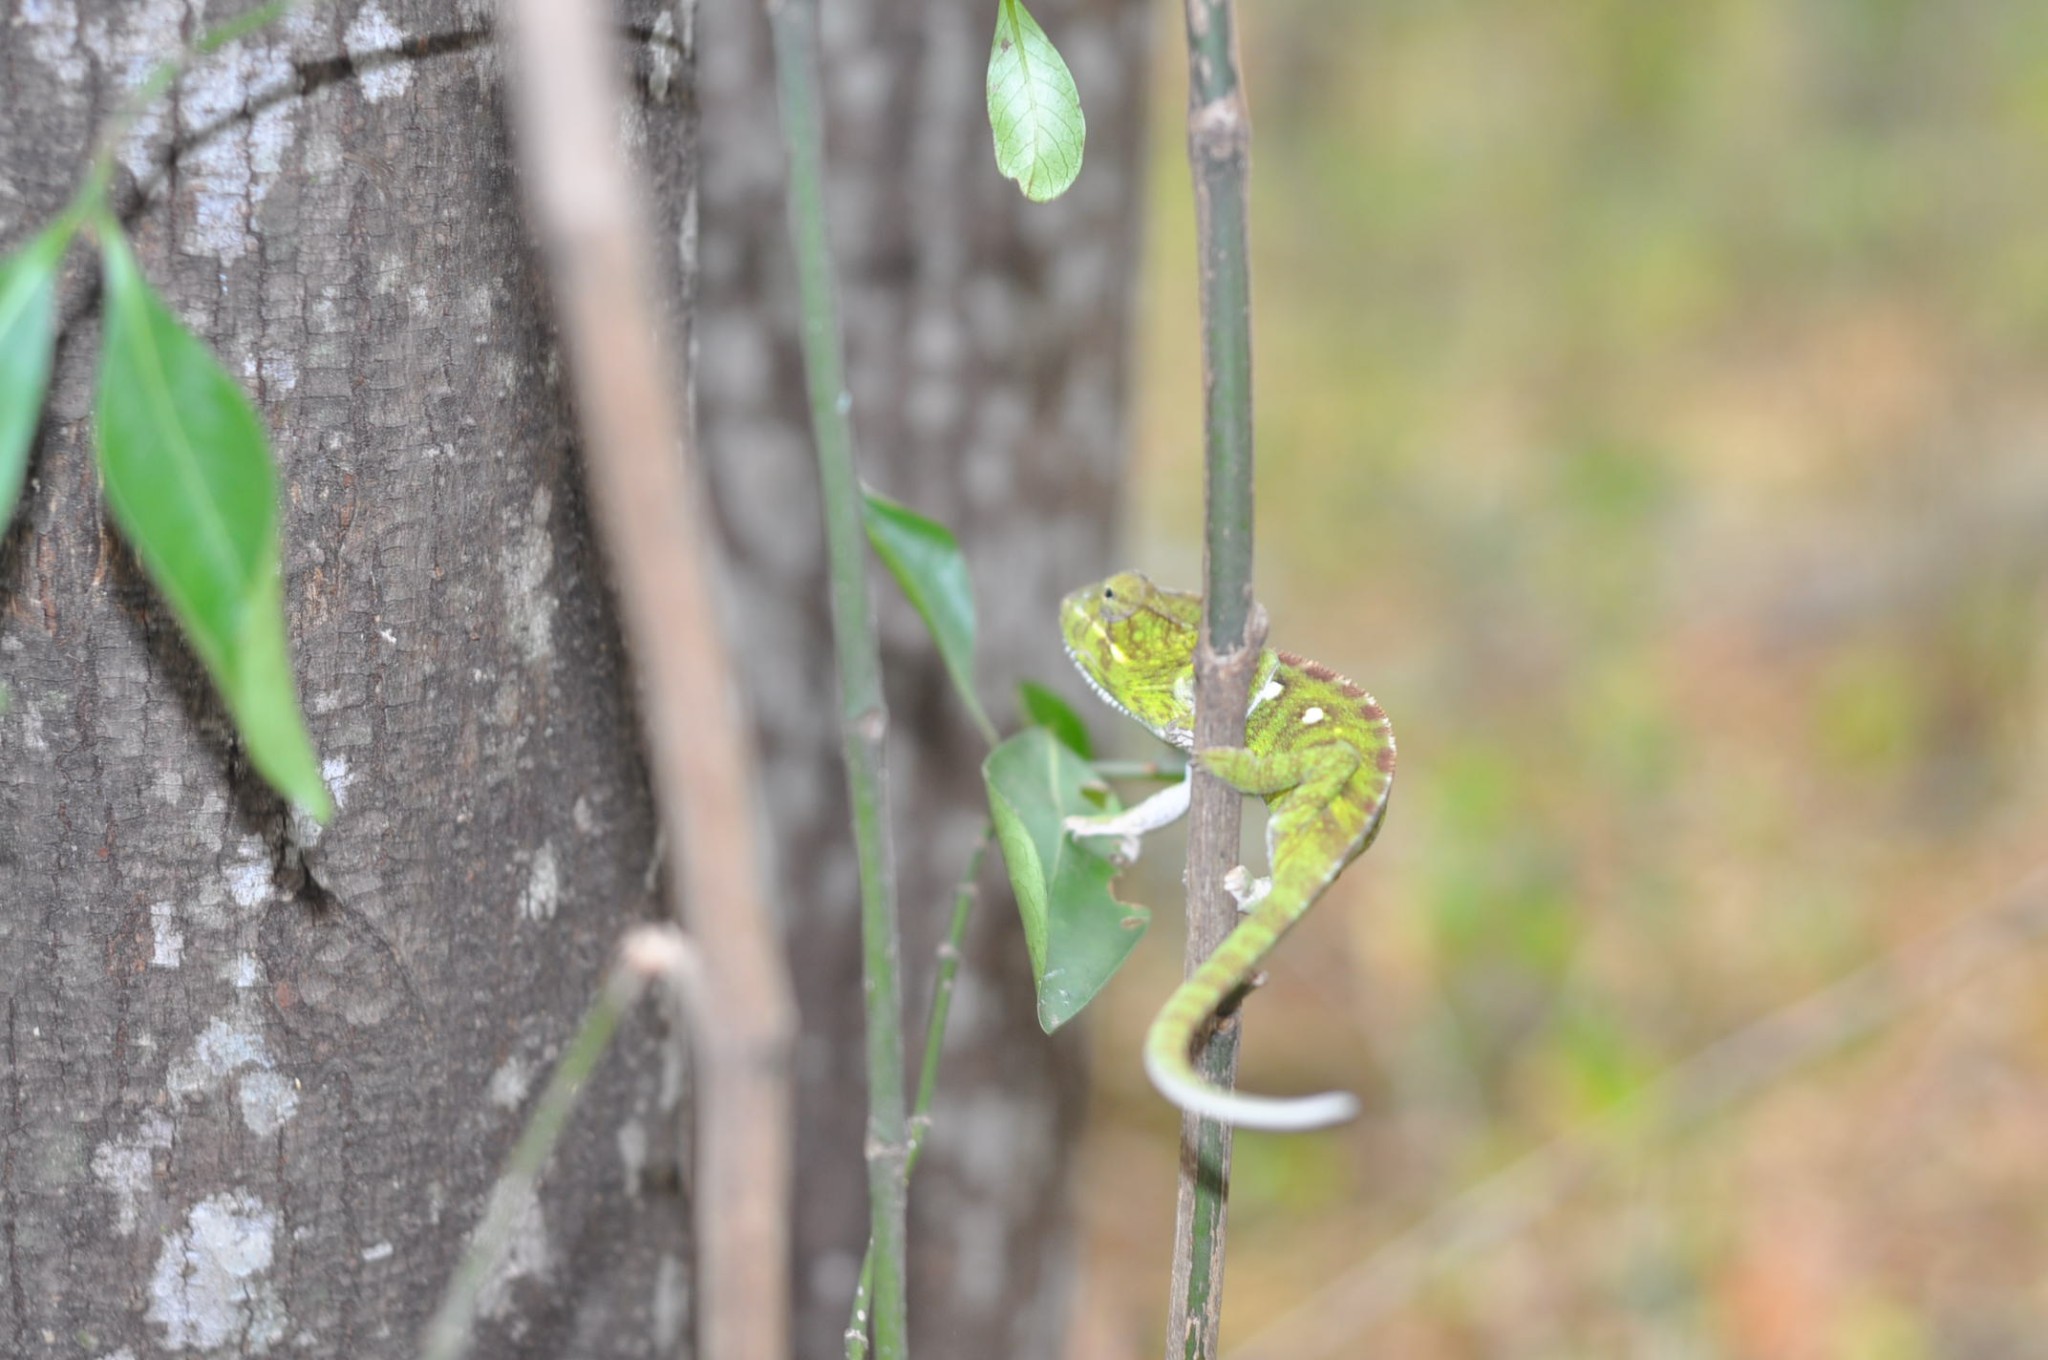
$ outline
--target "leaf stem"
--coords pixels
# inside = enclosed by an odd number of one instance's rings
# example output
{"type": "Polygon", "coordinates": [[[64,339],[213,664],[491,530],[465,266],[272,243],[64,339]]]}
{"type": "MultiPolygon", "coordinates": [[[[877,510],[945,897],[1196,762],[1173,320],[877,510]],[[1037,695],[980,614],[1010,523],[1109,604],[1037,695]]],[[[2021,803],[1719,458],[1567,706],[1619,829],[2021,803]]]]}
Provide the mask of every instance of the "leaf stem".
{"type": "MultiPolygon", "coordinates": [[[[946,937],[938,949],[933,998],[927,1026],[923,1059],[909,1125],[910,1144],[905,1169],[906,1180],[917,1166],[930,1125],[929,1110],[933,1101],[954,985],[968,923],[979,895],[978,882],[983,859],[994,836],[993,823],[985,824],[956,889],[953,912],[946,937]]],[[[874,1252],[872,1239],[864,1258],[845,1339],[847,1360],[864,1360],[868,1353],[867,1317],[871,1300],[874,1268],[874,1252]]]]}
{"type": "MultiPolygon", "coordinates": [[[[1189,66],[1189,147],[1197,214],[1205,393],[1205,634],[1196,659],[1196,749],[1242,743],[1249,685],[1264,638],[1264,620],[1253,601],[1253,448],[1248,220],[1249,116],[1238,75],[1233,0],[1185,0],[1189,66]]],[[[1227,1126],[1190,1115],[1183,1118],[1175,1252],[1166,1353],[1170,1360],[1208,1360],[1218,1353],[1232,1130],[1227,1126]]],[[[1236,911],[1220,880],[1238,858],[1240,795],[1197,768],[1192,791],[1187,867],[1189,889],[1186,967],[1191,974],[1236,925],[1236,911]]],[[[1234,1012],[1220,1019],[1195,1061],[1206,1080],[1226,1088],[1234,1084],[1240,1020],[1234,1012]]]]}
{"type": "Polygon", "coordinates": [[[866,1142],[871,1215],[874,1347],[881,1360],[901,1360],[907,1353],[905,1283],[907,1168],[911,1150],[904,1103],[904,1067],[894,869],[884,753],[887,713],[880,681],[879,651],[868,585],[865,535],[824,200],[823,143],[816,0],[764,0],[773,38],[783,141],[786,149],[788,217],[803,313],[802,341],[824,508],[844,754],[860,866],[869,1107],[866,1142]]]}

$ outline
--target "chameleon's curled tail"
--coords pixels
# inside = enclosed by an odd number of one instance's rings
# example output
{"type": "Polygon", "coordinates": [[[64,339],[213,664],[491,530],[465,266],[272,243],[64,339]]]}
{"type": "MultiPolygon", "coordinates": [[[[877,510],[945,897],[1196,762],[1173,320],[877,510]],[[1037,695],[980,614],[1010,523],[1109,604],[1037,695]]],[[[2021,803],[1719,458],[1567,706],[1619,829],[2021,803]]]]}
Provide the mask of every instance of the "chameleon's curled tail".
{"type": "Polygon", "coordinates": [[[1148,1030],[1144,1051],[1145,1071],[1156,1088],[1169,1100],[1187,1111],[1244,1128],[1273,1131],[1303,1131],[1346,1122],[1360,1113],[1359,1101],[1347,1092],[1331,1092],[1299,1098],[1262,1097],[1226,1090],[1207,1083],[1194,1068],[1190,1055],[1197,1033],[1221,1004],[1253,975],[1261,958],[1277,940],[1276,921],[1283,930],[1300,912],[1268,897],[1169,998],[1148,1030]]]}

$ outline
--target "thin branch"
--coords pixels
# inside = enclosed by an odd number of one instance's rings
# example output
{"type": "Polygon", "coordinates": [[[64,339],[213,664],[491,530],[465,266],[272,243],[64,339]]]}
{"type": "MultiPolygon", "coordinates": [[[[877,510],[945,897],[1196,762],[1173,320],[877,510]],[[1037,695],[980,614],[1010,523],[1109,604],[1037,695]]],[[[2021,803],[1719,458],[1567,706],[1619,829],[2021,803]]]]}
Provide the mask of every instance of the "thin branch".
{"type": "MultiPolygon", "coordinates": [[[[909,1122],[910,1143],[905,1170],[906,1183],[918,1164],[930,1125],[929,1111],[933,1101],[953,989],[969,920],[978,898],[978,882],[982,863],[993,836],[993,824],[985,824],[956,889],[952,916],[946,938],[938,947],[933,998],[928,1020],[922,1066],[909,1122]]],[[[863,1264],[845,1337],[847,1360],[864,1360],[868,1353],[868,1311],[872,1295],[874,1252],[871,1240],[863,1264]]]]}
{"type": "Polygon", "coordinates": [[[689,387],[662,342],[651,238],[619,135],[618,55],[608,5],[507,0],[511,93],[526,194],[544,249],[583,423],[585,466],[597,526],[612,567],[629,654],[640,677],[651,779],[664,833],[681,871],[670,875],[669,898],[704,958],[700,1005],[717,1023],[694,1026],[698,1122],[695,1215],[699,1354],[723,1360],[780,1360],[788,1354],[792,996],[776,928],[769,912],[750,732],[711,587],[710,530],[702,508],[698,451],[671,398],[689,387]]]}
{"type": "MultiPolygon", "coordinates": [[[[1196,749],[1243,744],[1249,687],[1265,632],[1252,592],[1253,488],[1248,222],[1249,116],[1238,77],[1232,0],[1185,0],[1189,61],[1189,146],[1197,214],[1205,389],[1205,632],[1196,660],[1196,749]]],[[[1170,1360],[1207,1360],[1217,1354],[1232,1136],[1229,1126],[1189,1116],[1183,1119],[1174,1267],[1166,1354],[1170,1360]]],[[[1221,880],[1239,857],[1240,795],[1197,768],[1192,791],[1186,880],[1189,887],[1186,971],[1190,976],[1236,925],[1237,911],[1221,880]]],[[[1225,1089],[1234,1084],[1240,1019],[1234,1012],[1219,1021],[1195,1063],[1205,1079],[1225,1089]]]]}
{"type": "Polygon", "coordinates": [[[907,1131],[894,865],[884,753],[887,719],[869,585],[866,542],[824,198],[823,134],[817,0],[766,0],[775,56],[781,129],[787,157],[788,218],[802,308],[802,343],[825,521],[842,737],[860,875],[869,1107],[866,1137],[874,1272],[872,1336],[879,1360],[901,1360],[907,1349],[905,1292],[907,1131]]]}
{"type": "Polygon", "coordinates": [[[1431,1279],[1479,1253],[1513,1239],[1601,1166],[1626,1149],[1675,1138],[1759,1095],[1787,1076],[1881,1029],[1916,1008],[1938,1000],[2048,938],[2048,868],[2044,866],[1994,902],[1943,930],[1877,959],[1846,977],[1738,1029],[1689,1057],[1584,1126],[1545,1145],[1449,1201],[1319,1290],[1231,1353],[1230,1360],[1311,1360],[1358,1355],[1361,1336],[1404,1304],[1431,1279]]]}

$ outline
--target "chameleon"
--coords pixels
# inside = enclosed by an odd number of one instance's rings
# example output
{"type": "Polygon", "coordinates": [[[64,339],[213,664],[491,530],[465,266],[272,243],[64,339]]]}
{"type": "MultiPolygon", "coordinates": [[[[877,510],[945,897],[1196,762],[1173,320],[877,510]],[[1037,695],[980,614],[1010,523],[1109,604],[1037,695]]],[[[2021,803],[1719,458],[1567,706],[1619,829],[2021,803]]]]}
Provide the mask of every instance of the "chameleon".
{"type": "MultiPolygon", "coordinates": [[[[1143,1042],[1146,1074],[1166,1099],[1205,1117],[1255,1129],[1304,1130],[1342,1122],[1358,1114],[1358,1101],[1343,1091],[1290,1099],[1228,1091],[1204,1081],[1191,1062],[1191,1050],[1201,1028],[1234,996],[1255,983],[1261,962],[1343,870],[1373,842],[1383,821],[1397,760],[1393,733],[1383,708],[1356,684],[1318,663],[1270,647],[1262,650],[1252,683],[1244,747],[1204,749],[1192,758],[1223,783],[1267,802],[1269,879],[1252,880],[1241,865],[1224,880],[1243,916],[1215,952],[1167,999],[1143,1042]]],[[[1088,683],[1104,701],[1176,748],[1192,750],[1194,724],[1194,660],[1203,611],[1200,594],[1162,589],[1137,572],[1123,572],[1065,596],[1060,610],[1064,647],[1088,683]]],[[[1064,829],[1077,837],[1117,837],[1120,860],[1135,859],[1139,837],[1186,814],[1191,786],[1185,778],[1120,814],[1067,817],[1064,829]]]]}

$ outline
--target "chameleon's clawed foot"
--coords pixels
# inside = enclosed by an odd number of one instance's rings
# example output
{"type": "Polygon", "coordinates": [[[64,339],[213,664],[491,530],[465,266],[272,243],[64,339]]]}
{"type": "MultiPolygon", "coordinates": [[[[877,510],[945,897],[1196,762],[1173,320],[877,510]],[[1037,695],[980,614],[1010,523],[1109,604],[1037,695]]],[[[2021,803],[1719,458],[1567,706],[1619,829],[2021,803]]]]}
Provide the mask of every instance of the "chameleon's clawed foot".
{"type": "Polygon", "coordinates": [[[1115,838],[1116,846],[1111,855],[1112,861],[1121,866],[1133,865],[1140,857],[1142,843],[1140,832],[1119,830],[1114,824],[1117,819],[1082,815],[1070,815],[1063,820],[1063,829],[1077,838],[1115,838]]]}
{"type": "Polygon", "coordinates": [[[1247,992],[1261,988],[1266,985],[1269,979],[1269,973],[1262,969],[1252,973],[1245,983],[1245,988],[1247,992]]]}
{"type": "Polygon", "coordinates": [[[1239,914],[1247,914],[1254,910],[1271,891],[1272,881],[1270,877],[1252,878],[1244,865],[1238,865],[1227,871],[1223,879],[1223,886],[1236,903],[1239,914]]]}

